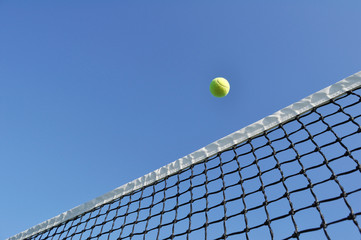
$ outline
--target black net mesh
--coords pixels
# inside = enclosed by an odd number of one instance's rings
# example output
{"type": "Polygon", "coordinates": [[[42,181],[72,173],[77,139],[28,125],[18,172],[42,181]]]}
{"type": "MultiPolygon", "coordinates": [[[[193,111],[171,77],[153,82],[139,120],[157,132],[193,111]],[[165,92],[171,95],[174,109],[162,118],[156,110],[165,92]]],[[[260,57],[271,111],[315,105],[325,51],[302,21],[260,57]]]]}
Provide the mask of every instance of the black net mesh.
{"type": "Polygon", "coordinates": [[[28,239],[180,239],[340,239],[360,239],[361,235],[360,221],[361,217],[361,167],[359,162],[361,158],[361,106],[360,89],[350,92],[324,105],[314,109],[247,141],[221,152],[214,156],[153,184],[140,189],[34,236],[28,239]]]}

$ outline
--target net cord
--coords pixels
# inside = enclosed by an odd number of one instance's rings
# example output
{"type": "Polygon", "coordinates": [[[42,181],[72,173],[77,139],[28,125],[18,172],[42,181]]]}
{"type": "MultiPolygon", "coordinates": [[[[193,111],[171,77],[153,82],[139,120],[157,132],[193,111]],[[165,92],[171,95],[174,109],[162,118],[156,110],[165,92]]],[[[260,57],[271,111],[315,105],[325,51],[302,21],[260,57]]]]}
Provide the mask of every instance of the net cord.
{"type": "Polygon", "coordinates": [[[290,121],[298,115],[305,113],[314,108],[325,104],[332,99],[336,98],[344,94],[348,91],[361,87],[361,71],[360,71],[299,101],[272,114],[250,125],[235,132],[212,143],[186,156],[164,166],[154,171],[121,186],[103,195],[52,218],[26,230],[12,237],[7,240],[18,240],[26,238],[44,231],[104,204],[108,203],[122,196],[149,185],[188,167],[193,164],[200,162],[208,158],[213,156],[219,152],[241,143],[250,138],[254,137],[283,123],[290,121]]]}

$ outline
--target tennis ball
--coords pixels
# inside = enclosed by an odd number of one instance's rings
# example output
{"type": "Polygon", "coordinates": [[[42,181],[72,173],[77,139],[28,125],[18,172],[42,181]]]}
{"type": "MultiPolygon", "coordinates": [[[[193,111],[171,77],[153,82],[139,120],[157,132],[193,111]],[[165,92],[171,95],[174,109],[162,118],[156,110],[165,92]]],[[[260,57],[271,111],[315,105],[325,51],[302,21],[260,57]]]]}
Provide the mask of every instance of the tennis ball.
{"type": "Polygon", "coordinates": [[[230,88],[230,84],[229,83],[225,78],[219,77],[214,79],[213,79],[210,85],[210,92],[211,92],[213,96],[221,98],[222,97],[226,96],[229,92],[230,88]]]}

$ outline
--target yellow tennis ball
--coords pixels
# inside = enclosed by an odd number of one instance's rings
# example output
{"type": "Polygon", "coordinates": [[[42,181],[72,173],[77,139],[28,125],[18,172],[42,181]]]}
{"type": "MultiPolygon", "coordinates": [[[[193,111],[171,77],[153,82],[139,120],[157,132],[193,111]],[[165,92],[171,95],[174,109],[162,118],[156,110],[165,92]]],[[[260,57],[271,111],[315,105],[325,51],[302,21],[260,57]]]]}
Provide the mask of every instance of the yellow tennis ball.
{"type": "Polygon", "coordinates": [[[229,92],[230,88],[230,84],[229,83],[225,78],[219,77],[214,79],[213,79],[210,85],[210,92],[211,92],[213,96],[221,98],[222,97],[226,96],[229,92]]]}

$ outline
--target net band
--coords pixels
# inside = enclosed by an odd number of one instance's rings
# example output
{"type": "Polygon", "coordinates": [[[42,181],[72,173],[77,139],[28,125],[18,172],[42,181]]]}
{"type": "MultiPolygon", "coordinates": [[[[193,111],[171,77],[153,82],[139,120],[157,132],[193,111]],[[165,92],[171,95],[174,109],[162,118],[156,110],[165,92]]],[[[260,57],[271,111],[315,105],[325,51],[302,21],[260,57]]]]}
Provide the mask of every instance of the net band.
{"type": "MultiPolygon", "coordinates": [[[[111,202],[135,191],[142,189],[170,176],[178,172],[188,168],[195,164],[200,163],[214,156],[223,151],[247,141],[263,133],[289,121],[296,118],[300,115],[325,104],[347,93],[347,92],[361,87],[361,71],[349,77],[348,77],[285,108],[248,126],[202,148],[190,154],[137,179],[115,189],[101,196],[72,209],[33,227],[8,239],[11,240],[25,239],[38,234],[84,214],[98,207],[111,202]]],[[[224,186],[223,191],[228,187],[224,186]]]]}

